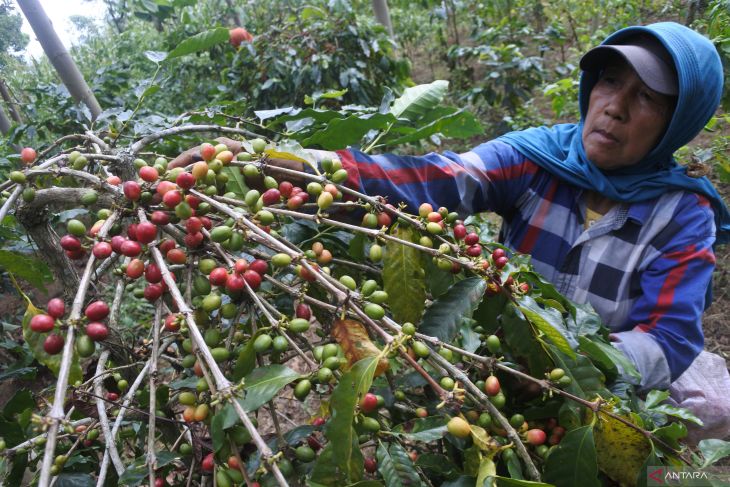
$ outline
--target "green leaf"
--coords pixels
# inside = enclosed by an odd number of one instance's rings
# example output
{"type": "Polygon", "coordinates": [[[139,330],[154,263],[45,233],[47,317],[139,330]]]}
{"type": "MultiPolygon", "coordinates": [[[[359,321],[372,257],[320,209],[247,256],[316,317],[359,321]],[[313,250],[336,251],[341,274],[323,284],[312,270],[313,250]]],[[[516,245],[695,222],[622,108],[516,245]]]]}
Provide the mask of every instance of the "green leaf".
{"type": "Polygon", "coordinates": [[[533,299],[528,296],[523,296],[519,301],[520,305],[519,308],[525,316],[527,320],[547,336],[550,340],[559,350],[572,358],[576,355],[570,344],[564,335],[566,330],[562,323],[562,318],[555,316],[556,311],[552,310],[542,309],[533,299]]]}
{"type": "Polygon", "coordinates": [[[653,443],[651,446],[651,450],[643,464],[639,470],[636,479],[636,487],[647,487],[649,478],[648,475],[651,471],[647,469],[651,467],[655,467],[663,464],[662,460],[657,456],[653,443]]]}
{"type": "Polygon", "coordinates": [[[55,487],[92,487],[96,485],[96,482],[90,474],[78,473],[62,473],[56,478],[55,487]]]}
{"type": "Polygon", "coordinates": [[[608,370],[617,370],[616,366],[618,365],[624,373],[639,381],[641,377],[634,365],[625,354],[615,347],[598,339],[594,339],[579,335],[578,340],[580,345],[579,349],[587,354],[593,360],[603,366],[608,370]]]}
{"type": "Polygon", "coordinates": [[[403,424],[399,425],[393,429],[392,433],[402,436],[407,439],[413,441],[431,442],[442,438],[446,432],[446,427],[447,419],[441,416],[432,416],[425,418],[420,418],[413,421],[413,426],[410,432],[405,432],[403,424]]]}
{"type": "Polygon", "coordinates": [[[600,487],[601,484],[598,479],[598,469],[595,444],[593,434],[593,425],[587,425],[568,432],[557,447],[548,457],[546,461],[544,478],[548,482],[565,487],[600,487]]]}
{"type": "Polygon", "coordinates": [[[404,118],[412,122],[416,121],[422,117],[429,111],[439,105],[445,96],[447,91],[449,82],[444,80],[437,80],[429,84],[423,84],[408,88],[404,91],[403,95],[394,101],[389,112],[397,118],[404,118]]]}
{"type": "MultiPolygon", "coordinates": [[[[511,350],[514,354],[527,360],[530,372],[534,375],[540,376],[553,365],[541,342],[535,340],[533,327],[525,320],[523,315],[517,311],[516,307],[510,303],[504,306],[500,319],[504,333],[505,340],[511,350]]],[[[496,298],[489,298],[487,302],[494,300],[496,298]]]]}
{"type": "Polygon", "coordinates": [[[7,250],[0,250],[0,270],[4,270],[15,275],[23,279],[35,287],[47,293],[44,284],[54,281],[53,276],[48,266],[42,261],[33,257],[16,252],[7,250]]]}
{"type": "MultiPolygon", "coordinates": [[[[493,460],[490,456],[484,456],[481,460],[477,477],[476,483],[476,487],[480,487],[484,486],[486,481],[488,477],[494,477],[496,474],[496,466],[493,460]]],[[[485,485],[491,486],[493,482],[489,482],[485,485]]]]}
{"type": "Polygon", "coordinates": [[[359,360],[341,377],[330,398],[331,418],[325,431],[325,435],[333,446],[333,463],[344,472],[350,481],[359,481],[362,475],[362,455],[360,451],[355,431],[352,425],[358,400],[368,391],[372,384],[374,374],[378,364],[378,356],[372,356],[359,360]],[[360,469],[353,469],[353,459],[359,459],[360,469]]]}
{"type": "Polygon", "coordinates": [[[380,441],[376,452],[378,464],[378,471],[382,474],[386,487],[402,487],[420,485],[421,481],[414,465],[408,454],[399,443],[394,442],[387,446],[380,441]]]}
{"type": "Polygon", "coordinates": [[[3,410],[3,414],[7,420],[13,420],[15,414],[21,413],[27,409],[35,407],[35,403],[29,390],[25,389],[21,389],[7,402],[3,410]]]}
{"type": "Polygon", "coordinates": [[[244,178],[238,167],[225,166],[223,169],[224,174],[228,175],[228,180],[226,184],[226,192],[233,192],[242,199],[244,198],[249,189],[244,180],[244,178]]]}
{"type": "Polygon", "coordinates": [[[451,343],[459,331],[463,318],[471,318],[474,311],[482,300],[486,286],[485,282],[479,277],[470,277],[457,282],[445,293],[435,300],[427,310],[418,331],[424,334],[436,337],[443,341],[451,343]]]}
{"type": "Polygon", "coordinates": [[[178,44],[173,50],[169,52],[164,60],[165,61],[197,52],[208,50],[215,45],[229,41],[229,30],[223,27],[217,28],[202,32],[187,38],[178,44]]]}
{"type": "Polygon", "coordinates": [[[651,412],[657,412],[682,419],[693,423],[699,426],[703,426],[704,424],[702,420],[693,414],[687,409],[673,406],[669,404],[662,404],[651,408],[651,412]]]}
{"type": "Polygon", "coordinates": [[[669,398],[670,394],[668,391],[652,390],[647,395],[645,402],[645,408],[650,409],[656,407],[664,401],[669,398]]]}
{"type": "Polygon", "coordinates": [[[302,141],[302,145],[306,147],[317,145],[326,150],[332,150],[343,149],[351,145],[359,143],[363,136],[371,130],[380,130],[385,128],[396,119],[390,114],[386,114],[374,113],[376,114],[355,115],[351,115],[345,118],[337,118],[333,119],[324,127],[302,141]]]}
{"type": "Polygon", "coordinates": [[[392,140],[387,139],[382,142],[387,145],[394,145],[410,143],[429,137],[434,134],[441,134],[445,137],[452,138],[466,138],[483,134],[484,130],[480,123],[472,113],[464,110],[458,110],[453,113],[444,116],[423,126],[419,127],[406,135],[395,138],[392,140]]]}
{"type": "Polygon", "coordinates": [[[245,346],[241,348],[232,372],[232,378],[234,381],[238,381],[251,372],[256,366],[256,353],[253,346],[255,340],[261,332],[257,331],[248,341],[245,346]]]}
{"type": "Polygon", "coordinates": [[[698,447],[704,458],[702,469],[712,465],[722,459],[726,457],[730,456],[730,442],[717,439],[706,439],[699,442],[698,447]]]}
{"type": "MultiPolygon", "coordinates": [[[[43,344],[47,334],[35,333],[30,328],[30,322],[33,316],[43,313],[31,303],[28,302],[28,307],[24,316],[22,324],[23,330],[23,336],[31,351],[36,360],[50,369],[55,376],[58,377],[63,354],[50,355],[44,351],[43,344]]],[[[82,371],[79,362],[78,354],[74,351],[69,372],[68,383],[72,384],[82,379],[82,371]]]]}
{"type": "Polygon", "coordinates": [[[455,478],[459,473],[459,469],[450,458],[445,455],[429,453],[423,453],[416,459],[416,466],[422,469],[433,473],[448,479],[455,478]]]}
{"type": "MultiPolygon", "coordinates": [[[[424,310],[426,296],[424,276],[425,272],[421,265],[421,252],[414,248],[394,242],[389,241],[384,257],[382,274],[384,289],[388,294],[388,303],[395,320],[401,323],[406,322],[418,323],[424,310]]],[[[391,235],[406,241],[413,241],[416,235],[416,230],[410,227],[395,226],[391,232],[391,235]]]]}
{"type": "Polygon", "coordinates": [[[249,412],[257,409],[271,399],[285,386],[296,379],[300,378],[300,374],[283,365],[276,364],[266,366],[257,368],[245,377],[244,382],[245,398],[240,402],[245,411],[249,412]]]}
{"type": "Polygon", "coordinates": [[[225,445],[225,430],[235,425],[239,419],[237,414],[232,404],[228,403],[222,410],[214,415],[211,424],[211,434],[214,451],[217,453],[225,445]]]}
{"type": "Polygon", "coordinates": [[[681,422],[673,422],[668,425],[660,428],[655,429],[652,433],[663,440],[675,449],[680,450],[681,446],[679,440],[687,436],[688,431],[686,425],[681,422]]]}
{"type": "Polygon", "coordinates": [[[328,443],[317,457],[310,478],[306,483],[311,487],[321,486],[332,487],[339,487],[348,483],[344,472],[335,465],[334,460],[334,448],[332,443],[328,443]]]}

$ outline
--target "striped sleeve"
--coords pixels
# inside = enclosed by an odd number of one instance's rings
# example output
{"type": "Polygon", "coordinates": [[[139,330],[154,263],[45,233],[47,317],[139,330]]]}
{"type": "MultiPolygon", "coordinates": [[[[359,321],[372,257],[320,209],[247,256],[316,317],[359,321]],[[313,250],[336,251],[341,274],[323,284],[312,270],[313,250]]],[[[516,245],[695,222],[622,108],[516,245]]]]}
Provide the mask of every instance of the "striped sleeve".
{"type": "Polygon", "coordinates": [[[712,248],[715,238],[714,218],[707,199],[688,193],[673,215],[671,232],[659,232],[653,244],[659,254],[642,274],[640,282],[642,293],[632,309],[629,318],[634,327],[631,331],[617,334],[627,355],[635,357],[636,364],[643,377],[642,386],[666,387],[683,373],[702,350],[704,343],[701,319],[705,306],[706,290],[710,282],[715,263],[715,257],[712,248]],[[657,346],[663,353],[664,363],[643,359],[655,356],[657,346]],[[657,372],[663,369],[668,371],[669,377],[660,378],[657,372]],[[653,339],[647,341],[645,335],[653,339]]]}
{"type": "Polygon", "coordinates": [[[416,212],[420,204],[426,202],[435,207],[443,206],[464,215],[490,210],[501,213],[513,207],[519,197],[523,195],[538,170],[537,166],[507,144],[496,140],[482,144],[471,151],[461,154],[451,152],[431,153],[421,156],[407,156],[392,154],[370,155],[354,150],[338,151],[338,155],[348,173],[348,185],[370,195],[386,196],[391,204],[405,203],[411,212],[416,212]]]}

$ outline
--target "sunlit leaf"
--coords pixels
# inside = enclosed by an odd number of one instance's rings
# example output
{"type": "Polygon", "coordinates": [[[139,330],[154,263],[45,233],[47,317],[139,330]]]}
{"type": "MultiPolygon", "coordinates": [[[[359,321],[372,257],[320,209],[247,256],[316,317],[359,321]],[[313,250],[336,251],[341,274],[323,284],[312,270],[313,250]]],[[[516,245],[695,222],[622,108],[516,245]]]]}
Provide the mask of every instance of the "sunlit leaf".
{"type": "MultiPolygon", "coordinates": [[[[382,274],[384,289],[388,294],[388,303],[395,320],[401,323],[405,322],[418,323],[424,310],[426,295],[424,277],[425,273],[421,265],[421,252],[415,248],[389,241],[383,260],[383,270],[382,274]]],[[[396,226],[391,230],[391,235],[405,241],[413,241],[416,237],[416,231],[409,227],[396,226]]]]}
{"type": "Polygon", "coordinates": [[[257,409],[262,405],[273,398],[283,387],[300,377],[300,374],[283,365],[277,364],[273,364],[255,369],[244,378],[244,389],[246,393],[244,399],[240,402],[245,411],[253,411],[257,409]]]}
{"type": "Polygon", "coordinates": [[[199,33],[188,38],[179,43],[175,48],[166,55],[165,61],[197,52],[208,50],[214,46],[221,43],[228,42],[229,38],[229,29],[220,27],[199,33]]]}

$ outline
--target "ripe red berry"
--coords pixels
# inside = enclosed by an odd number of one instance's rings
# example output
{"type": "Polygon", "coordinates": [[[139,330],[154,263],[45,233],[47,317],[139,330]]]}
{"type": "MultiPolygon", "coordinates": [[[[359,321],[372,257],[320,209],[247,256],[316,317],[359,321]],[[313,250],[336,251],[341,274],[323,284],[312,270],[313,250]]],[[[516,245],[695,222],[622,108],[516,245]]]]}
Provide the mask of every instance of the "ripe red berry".
{"type": "Polygon", "coordinates": [[[238,274],[242,274],[247,270],[249,265],[247,260],[245,259],[238,259],[235,263],[234,267],[234,271],[238,274]]]}
{"type": "Polygon", "coordinates": [[[65,313],[65,304],[63,300],[59,298],[52,298],[47,304],[47,311],[49,315],[55,318],[62,318],[65,313]]]}
{"type": "Polygon", "coordinates": [[[457,224],[453,226],[453,231],[455,239],[460,240],[464,239],[467,233],[467,231],[466,227],[462,224],[457,224]]]}
{"type": "Polygon", "coordinates": [[[32,331],[39,333],[45,333],[53,330],[55,324],[55,320],[52,316],[45,314],[39,314],[32,317],[30,323],[30,327],[32,331]]]}
{"type": "Polygon", "coordinates": [[[496,376],[489,376],[485,381],[485,392],[490,396],[495,396],[500,392],[501,388],[500,382],[496,376]]]}
{"type": "Polygon", "coordinates": [[[140,277],[144,273],[145,267],[143,262],[139,259],[132,259],[127,265],[126,271],[126,275],[131,279],[136,279],[140,277]]]}
{"type": "Polygon", "coordinates": [[[501,257],[506,256],[506,252],[501,248],[496,248],[492,253],[492,255],[493,259],[497,259],[501,257]]]}
{"type": "Polygon", "coordinates": [[[467,234],[464,237],[464,242],[468,245],[474,245],[478,243],[479,241],[479,237],[477,233],[472,232],[467,234]]]}
{"type": "Polygon", "coordinates": [[[160,269],[157,265],[153,263],[149,263],[146,267],[145,272],[145,278],[148,282],[153,283],[159,283],[162,279],[162,274],[160,269]]]}
{"type": "Polygon", "coordinates": [[[91,303],[86,307],[85,312],[85,316],[91,321],[100,321],[107,317],[109,313],[109,306],[105,302],[101,301],[96,301],[91,303]]]}
{"type": "Polygon", "coordinates": [[[157,184],[156,190],[157,194],[163,196],[168,192],[177,188],[177,186],[173,183],[169,181],[164,180],[157,184]]]}
{"type": "Polygon", "coordinates": [[[203,227],[208,230],[210,230],[212,227],[212,222],[209,218],[205,216],[200,216],[202,217],[199,217],[203,224],[203,227]]]}
{"type": "Polygon", "coordinates": [[[101,260],[106,258],[111,255],[113,250],[111,244],[107,242],[97,242],[93,247],[92,252],[95,258],[101,260]]]}
{"type": "Polygon", "coordinates": [[[166,485],[165,479],[160,477],[156,477],[155,480],[154,487],[165,487],[166,485]]]}
{"type": "Polygon", "coordinates": [[[323,417],[317,417],[312,421],[312,425],[316,427],[318,427],[324,425],[326,421],[323,417]]]}
{"type": "Polygon", "coordinates": [[[203,143],[200,150],[201,156],[205,161],[211,161],[215,157],[216,149],[212,144],[208,143],[203,143]]]}
{"type": "Polygon", "coordinates": [[[501,269],[506,266],[508,262],[508,258],[506,256],[502,256],[494,260],[494,264],[496,268],[501,269]]]}
{"type": "Polygon", "coordinates": [[[163,195],[163,204],[169,208],[173,208],[177,206],[182,200],[182,196],[180,192],[176,190],[170,190],[163,195]]]}
{"type": "Polygon", "coordinates": [[[538,446],[544,444],[546,440],[546,434],[543,430],[539,429],[529,429],[526,434],[527,441],[533,446],[538,446]]]}
{"type": "Polygon", "coordinates": [[[304,204],[305,200],[305,199],[297,195],[293,196],[288,199],[286,204],[288,209],[293,210],[295,210],[299,208],[304,204]]]}
{"type": "Polygon", "coordinates": [[[481,255],[482,249],[481,245],[477,244],[476,244],[469,246],[466,251],[467,255],[471,256],[472,257],[477,257],[481,255]]]}
{"type": "Polygon", "coordinates": [[[187,260],[187,256],[184,250],[177,248],[173,248],[175,249],[171,249],[165,254],[168,261],[173,264],[184,264],[187,260]]]}
{"type": "Polygon", "coordinates": [[[148,301],[153,302],[160,298],[164,291],[162,284],[150,284],[144,288],[144,296],[148,301]]]}
{"type": "Polygon", "coordinates": [[[430,222],[439,222],[443,220],[443,216],[440,213],[436,212],[432,212],[427,215],[427,220],[430,222]]]}
{"type": "Polygon", "coordinates": [[[29,164],[33,162],[36,159],[37,155],[36,151],[32,148],[30,147],[26,147],[21,150],[21,159],[24,163],[29,164]]]}
{"type": "Polygon", "coordinates": [[[157,225],[165,225],[169,223],[170,219],[168,213],[160,210],[156,210],[151,214],[150,221],[157,225]]]}
{"type": "Polygon", "coordinates": [[[249,269],[243,273],[243,277],[247,284],[254,290],[258,289],[261,283],[262,278],[260,274],[254,271],[249,269]]]}
{"type": "Polygon", "coordinates": [[[149,166],[144,166],[139,169],[140,178],[147,182],[155,182],[159,178],[159,174],[156,168],[149,166]]]}
{"type": "Polygon", "coordinates": [[[77,260],[83,258],[85,254],[85,253],[84,249],[80,249],[76,250],[72,250],[74,251],[66,250],[64,251],[69,259],[73,260],[77,260]]]}
{"type": "Polygon", "coordinates": [[[107,400],[110,401],[117,401],[119,398],[119,394],[115,392],[107,392],[106,397],[107,400]]]}
{"type": "Polygon", "coordinates": [[[360,403],[360,408],[362,412],[367,414],[376,410],[378,404],[378,400],[375,394],[370,393],[366,393],[362,399],[360,403]]]}
{"type": "Polygon", "coordinates": [[[272,188],[263,193],[262,198],[264,205],[271,205],[279,202],[280,200],[281,194],[279,190],[275,188],[272,188]]]}
{"type": "Polygon", "coordinates": [[[139,242],[131,240],[127,240],[123,242],[120,249],[122,254],[129,257],[137,257],[142,252],[142,248],[139,242]]]}
{"type": "Polygon", "coordinates": [[[177,332],[180,328],[180,321],[179,319],[181,315],[177,314],[171,314],[166,317],[164,325],[166,331],[177,332]]]}
{"type": "Polygon", "coordinates": [[[254,271],[263,276],[263,275],[267,273],[268,269],[268,263],[265,261],[260,259],[256,259],[249,264],[249,269],[254,271]]]}
{"type": "Polygon", "coordinates": [[[278,189],[279,189],[281,196],[288,198],[291,196],[293,188],[293,184],[291,182],[287,181],[282,181],[279,185],[278,189]]]}
{"type": "Polygon", "coordinates": [[[155,240],[157,233],[157,226],[150,222],[142,222],[137,225],[136,232],[137,239],[140,243],[144,244],[148,244],[155,240]]]}
{"type": "Polygon", "coordinates": [[[187,233],[196,233],[201,231],[203,227],[203,223],[201,219],[197,217],[192,217],[187,219],[185,223],[185,228],[187,233]]]}
{"type": "Polygon", "coordinates": [[[113,175],[106,178],[106,182],[111,185],[113,186],[117,186],[121,183],[121,179],[119,176],[113,175]]]}
{"type": "Polygon", "coordinates": [[[43,346],[45,351],[50,355],[54,355],[60,353],[63,348],[64,344],[64,339],[62,336],[55,334],[50,334],[45,338],[43,346]]]}
{"type": "Polygon", "coordinates": [[[127,240],[126,238],[120,235],[115,235],[111,240],[111,244],[113,251],[117,253],[121,253],[121,247],[123,243],[127,240]]]}
{"type": "Polygon", "coordinates": [[[226,268],[222,267],[219,267],[212,270],[209,275],[209,280],[212,285],[219,286],[224,286],[228,278],[228,272],[226,268]]]}
{"type": "Polygon", "coordinates": [[[95,341],[99,341],[104,340],[108,337],[109,333],[108,327],[102,323],[96,322],[92,322],[87,325],[85,329],[87,335],[91,340],[95,341]]]}
{"type": "Polygon", "coordinates": [[[176,179],[176,184],[181,188],[186,190],[192,188],[195,184],[195,179],[192,174],[187,172],[183,172],[178,175],[176,179]]]}
{"type": "Polygon", "coordinates": [[[228,275],[225,285],[226,291],[229,293],[237,293],[243,291],[245,287],[244,279],[236,273],[228,275]]]}
{"type": "Polygon", "coordinates": [[[316,451],[317,451],[322,448],[321,444],[314,435],[311,435],[307,437],[307,443],[309,447],[316,451]]]}
{"type": "Polygon", "coordinates": [[[132,201],[136,201],[140,199],[141,193],[141,186],[135,181],[126,181],[123,185],[123,191],[126,198],[132,201]]]}
{"type": "Polygon", "coordinates": [[[67,251],[76,251],[81,249],[81,244],[80,240],[76,237],[71,235],[64,235],[60,240],[60,244],[63,249],[67,251]]]}
{"type": "Polygon", "coordinates": [[[175,248],[176,244],[174,240],[170,239],[164,239],[159,243],[158,247],[161,253],[166,254],[171,250],[175,248]]]}
{"type": "Polygon", "coordinates": [[[308,320],[311,318],[311,309],[307,304],[301,303],[297,305],[295,312],[296,317],[299,318],[303,319],[308,320]]]}
{"type": "Polygon", "coordinates": [[[202,243],[204,239],[204,235],[200,232],[192,234],[186,234],[183,238],[185,245],[189,248],[195,248],[199,247],[202,243]]]}
{"type": "Polygon", "coordinates": [[[364,459],[364,468],[366,472],[371,473],[375,473],[377,469],[377,462],[374,458],[370,457],[368,457],[364,459]]]}
{"type": "Polygon", "coordinates": [[[229,42],[233,47],[237,48],[244,42],[249,42],[253,41],[253,36],[245,29],[241,27],[236,27],[229,30],[229,42]]]}
{"type": "Polygon", "coordinates": [[[384,227],[382,226],[388,227],[392,224],[392,219],[388,213],[382,212],[377,214],[377,222],[379,227],[384,227]]]}
{"type": "Polygon", "coordinates": [[[204,457],[201,463],[201,467],[203,471],[208,472],[212,472],[214,469],[215,465],[214,454],[210,453],[204,457]]]}
{"type": "Polygon", "coordinates": [[[127,233],[128,239],[135,241],[137,241],[137,223],[132,223],[134,224],[130,224],[127,228],[127,233]]]}

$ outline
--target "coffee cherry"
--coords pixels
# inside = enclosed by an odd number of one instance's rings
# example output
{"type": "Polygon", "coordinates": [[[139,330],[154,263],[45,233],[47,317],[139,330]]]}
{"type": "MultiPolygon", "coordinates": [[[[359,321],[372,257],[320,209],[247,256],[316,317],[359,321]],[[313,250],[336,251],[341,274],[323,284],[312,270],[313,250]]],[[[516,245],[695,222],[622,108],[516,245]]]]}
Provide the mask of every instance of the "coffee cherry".
{"type": "Polygon", "coordinates": [[[47,310],[48,314],[54,318],[62,318],[65,313],[65,304],[63,300],[59,298],[52,298],[47,304],[47,310]]]}
{"type": "Polygon", "coordinates": [[[312,385],[310,380],[305,379],[299,382],[298,382],[294,389],[294,395],[298,400],[303,401],[307,397],[311,390],[312,385]]]}
{"type": "Polygon", "coordinates": [[[543,430],[539,429],[531,429],[527,431],[526,436],[527,442],[534,446],[538,446],[544,444],[546,440],[546,434],[543,430]]]}
{"type": "Polygon", "coordinates": [[[128,257],[136,257],[141,254],[142,250],[140,243],[133,240],[126,240],[121,244],[120,250],[122,254],[128,257]]]}
{"type": "Polygon", "coordinates": [[[281,194],[279,190],[275,188],[272,188],[265,191],[261,197],[263,201],[264,205],[271,205],[280,202],[281,194]]]}
{"type": "Polygon", "coordinates": [[[87,325],[85,329],[87,335],[91,340],[95,341],[100,341],[104,340],[108,337],[109,333],[107,326],[101,323],[96,322],[92,322],[87,325]]]}
{"type": "Polygon", "coordinates": [[[210,453],[204,457],[201,463],[201,469],[205,472],[209,472],[207,473],[213,472],[215,466],[214,453],[210,453]]]}
{"type": "Polygon", "coordinates": [[[377,462],[374,458],[370,457],[366,457],[363,463],[365,471],[372,474],[376,472],[377,470],[377,462]]]}
{"type": "Polygon", "coordinates": [[[477,233],[472,232],[465,235],[464,240],[465,244],[469,246],[475,245],[475,244],[479,243],[479,237],[477,233]]]}
{"type": "Polygon", "coordinates": [[[180,314],[171,314],[166,317],[164,326],[167,331],[176,332],[180,329],[180,314]]]}
{"type": "Polygon", "coordinates": [[[157,233],[157,226],[150,222],[142,222],[137,225],[136,232],[136,236],[138,241],[142,244],[148,244],[155,240],[157,233]]]}
{"type": "Polygon", "coordinates": [[[109,307],[105,302],[101,301],[96,301],[91,303],[86,307],[85,312],[85,316],[91,321],[100,321],[107,317],[109,313],[109,307]]]}
{"type": "Polygon", "coordinates": [[[558,381],[565,376],[565,372],[563,369],[559,368],[555,368],[550,371],[549,376],[550,380],[554,381],[558,381]]]}
{"type": "Polygon", "coordinates": [[[67,251],[77,251],[81,249],[81,243],[79,239],[71,235],[64,235],[60,240],[60,244],[63,249],[67,251]]]}
{"type": "Polygon", "coordinates": [[[424,418],[428,416],[428,412],[425,408],[421,407],[417,408],[416,407],[415,413],[418,418],[424,418]]]}
{"type": "Polygon", "coordinates": [[[123,183],[123,191],[126,198],[132,201],[136,201],[140,199],[141,193],[141,188],[139,184],[135,181],[127,181],[123,183]]]}
{"type": "Polygon", "coordinates": [[[499,353],[501,349],[501,342],[498,336],[494,335],[489,335],[486,340],[486,344],[488,349],[490,353],[495,354],[499,353]]]}
{"type": "Polygon", "coordinates": [[[113,250],[110,244],[106,242],[97,242],[92,249],[92,253],[96,259],[102,260],[108,257],[112,254],[113,250]]]}
{"type": "Polygon", "coordinates": [[[260,259],[256,259],[249,264],[249,269],[256,272],[262,276],[268,272],[268,263],[264,260],[260,259]]]}
{"type": "Polygon", "coordinates": [[[144,166],[139,169],[140,178],[147,182],[151,183],[156,181],[159,177],[158,170],[153,167],[149,166],[144,166]]]}
{"type": "Polygon", "coordinates": [[[30,164],[36,159],[37,155],[36,151],[32,148],[30,147],[26,147],[21,150],[21,159],[24,163],[29,164],[30,164]]]}
{"type": "Polygon", "coordinates": [[[500,393],[501,387],[499,380],[496,376],[489,376],[485,381],[485,392],[490,396],[495,396],[500,393]]]}
{"type": "Polygon", "coordinates": [[[51,331],[55,325],[55,321],[53,317],[49,315],[45,314],[40,314],[33,316],[30,322],[30,327],[32,331],[39,333],[45,333],[51,331]]]}
{"type": "Polygon", "coordinates": [[[219,267],[212,270],[209,276],[209,280],[212,285],[219,286],[224,286],[228,278],[228,273],[226,268],[222,267],[219,267]]]}
{"type": "Polygon", "coordinates": [[[262,279],[260,274],[250,269],[243,273],[243,278],[250,287],[254,290],[258,289],[261,284],[262,279]]]}
{"type": "Polygon", "coordinates": [[[372,412],[376,410],[378,406],[378,400],[375,394],[370,393],[366,393],[360,402],[360,409],[363,413],[367,414],[372,412]]]}
{"type": "Polygon", "coordinates": [[[501,269],[506,266],[508,262],[508,259],[505,255],[494,260],[494,264],[497,269],[501,269]]]}
{"type": "Polygon", "coordinates": [[[458,438],[464,438],[468,437],[471,433],[471,427],[465,420],[460,417],[456,417],[456,416],[451,418],[447,424],[447,429],[449,433],[458,438]]]}
{"type": "Polygon", "coordinates": [[[308,320],[307,321],[311,319],[311,309],[308,305],[303,303],[299,303],[296,307],[295,312],[295,316],[301,319],[308,320]]]}
{"type": "Polygon", "coordinates": [[[64,344],[64,339],[62,336],[55,334],[49,334],[44,341],[43,346],[47,354],[51,355],[55,355],[61,352],[63,348],[64,344]]]}
{"type": "Polygon", "coordinates": [[[150,284],[145,287],[143,295],[148,301],[153,302],[160,298],[164,291],[163,287],[159,284],[150,284]]]}
{"type": "Polygon", "coordinates": [[[131,279],[136,279],[140,277],[144,273],[145,267],[143,262],[139,259],[132,259],[127,265],[126,271],[126,275],[131,279]]]}
{"type": "Polygon", "coordinates": [[[466,227],[462,224],[458,224],[453,226],[454,239],[460,240],[464,239],[467,233],[467,231],[466,227]]]}
{"type": "Polygon", "coordinates": [[[86,228],[84,224],[80,221],[76,219],[72,219],[67,222],[67,231],[72,235],[78,237],[83,237],[86,233],[86,228]]]}
{"type": "Polygon", "coordinates": [[[183,172],[178,175],[175,182],[181,188],[186,190],[192,188],[195,184],[196,179],[192,174],[187,172],[183,172]]]}

